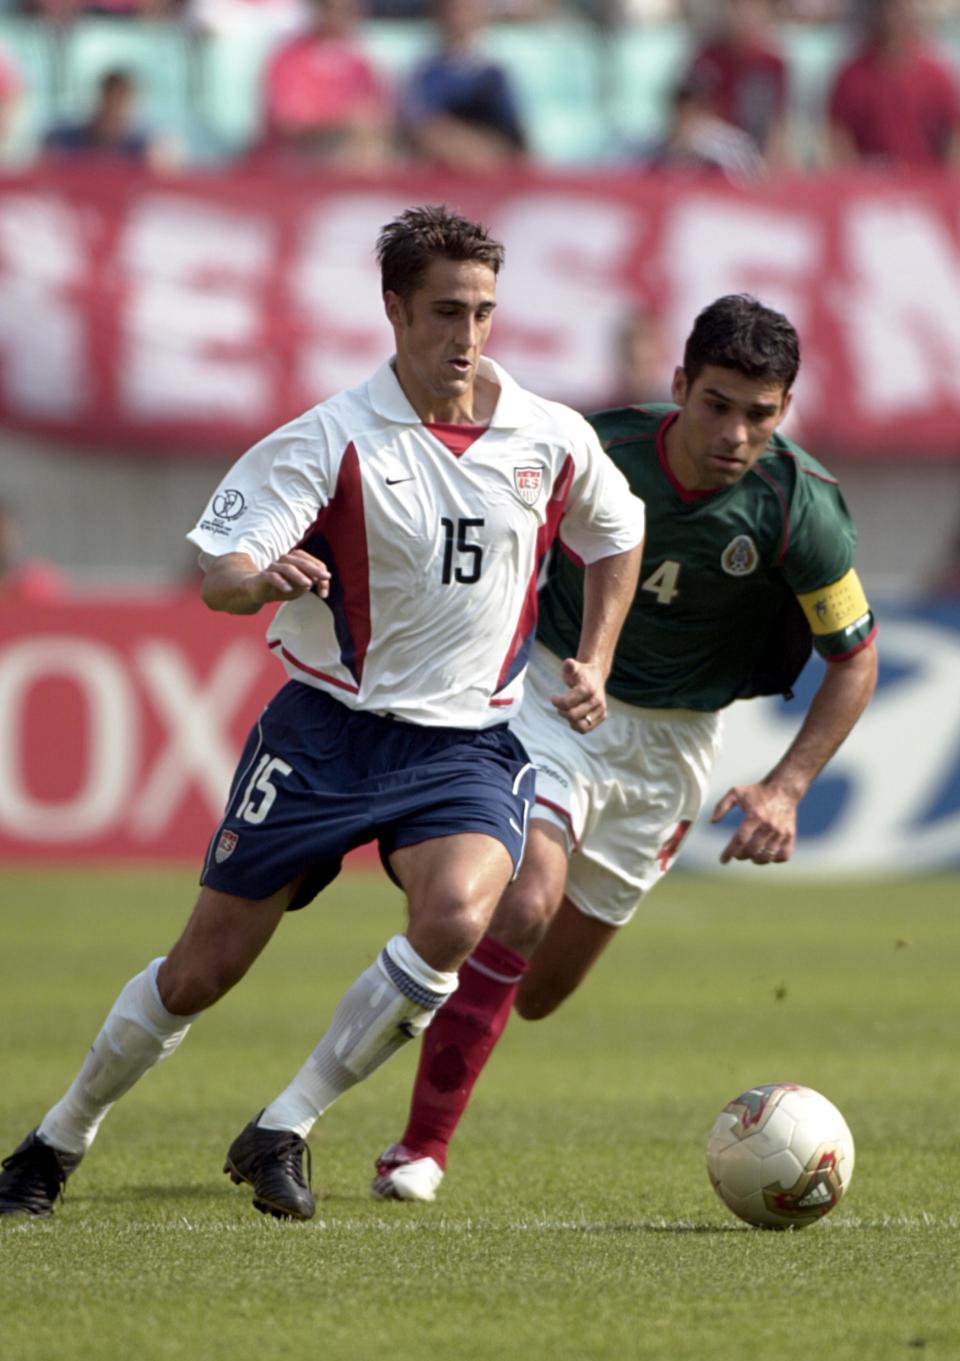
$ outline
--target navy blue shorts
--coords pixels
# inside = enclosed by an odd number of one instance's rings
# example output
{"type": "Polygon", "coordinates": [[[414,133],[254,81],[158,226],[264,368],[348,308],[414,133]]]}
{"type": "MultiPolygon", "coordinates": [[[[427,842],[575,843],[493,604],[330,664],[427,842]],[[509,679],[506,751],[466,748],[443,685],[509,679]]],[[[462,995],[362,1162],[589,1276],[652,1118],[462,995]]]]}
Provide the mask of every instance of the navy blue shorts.
{"type": "Polygon", "coordinates": [[[534,801],[534,770],[521,743],[504,724],[478,731],[422,726],[350,709],[317,688],[291,680],[274,697],[249,735],[233,781],[224,818],[211,838],[200,883],[228,894],[251,899],[264,899],[295,879],[304,879],[290,909],[303,906],[338,875],[344,854],[356,847],[376,839],[385,865],[393,850],[432,838],[467,832],[485,833],[504,843],[517,870],[523,853],[528,812],[534,801]]]}

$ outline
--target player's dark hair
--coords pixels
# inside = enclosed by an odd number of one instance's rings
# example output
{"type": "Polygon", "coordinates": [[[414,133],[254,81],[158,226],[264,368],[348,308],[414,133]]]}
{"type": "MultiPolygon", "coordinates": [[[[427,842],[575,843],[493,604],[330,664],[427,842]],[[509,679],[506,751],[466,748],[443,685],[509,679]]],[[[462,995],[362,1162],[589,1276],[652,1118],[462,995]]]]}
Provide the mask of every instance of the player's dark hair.
{"type": "Polygon", "coordinates": [[[800,365],[800,345],[796,330],[786,317],[746,294],[722,296],[700,312],[686,343],[683,364],[688,384],[692,385],[705,367],[710,365],[734,370],[748,378],[781,382],[785,394],[792,388],[800,365]]]}
{"type": "Polygon", "coordinates": [[[383,227],[377,240],[376,253],[380,265],[383,294],[390,290],[407,301],[420,286],[432,259],[439,258],[460,261],[475,261],[486,265],[497,275],[504,261],[504,246],[487,233],[484,227],[454,213],[443,204],[409,208],[383,227]]]}

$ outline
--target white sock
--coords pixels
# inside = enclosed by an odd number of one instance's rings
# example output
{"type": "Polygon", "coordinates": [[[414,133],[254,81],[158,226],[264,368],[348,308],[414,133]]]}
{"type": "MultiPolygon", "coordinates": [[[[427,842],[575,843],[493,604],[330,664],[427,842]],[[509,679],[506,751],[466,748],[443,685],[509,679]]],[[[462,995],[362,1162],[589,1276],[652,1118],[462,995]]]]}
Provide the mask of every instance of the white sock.
{"type": "Polygon", "coordinates": [[[288,1087],[265,1109],[257,1124],[268,1129],[290,1129],[305,1138],[318,1117],[343,1093],[374,1071],[402,1046],[423,1032],[439,1007],[456,989],[459,975],[435,970],[420,957],[404,936],[396,936],[387,943],[377,960],[360,975],[343,996],[327,1032],[288,1087]]]}
{"type": "Polygon", "coordinates": [[[126,984],[115,1002],[71,1086],[62,1099],[47,1112],[36,1131],[43,1141],[58,1149],[82,1155],[91,1144],[109,1107],[138,1081],[140,1077],[162,1059],[173,1053],[185,1036],[194,1018],[174,1015],[162,1005],[155,978],[163,959],[159,957],[126,984]]]}

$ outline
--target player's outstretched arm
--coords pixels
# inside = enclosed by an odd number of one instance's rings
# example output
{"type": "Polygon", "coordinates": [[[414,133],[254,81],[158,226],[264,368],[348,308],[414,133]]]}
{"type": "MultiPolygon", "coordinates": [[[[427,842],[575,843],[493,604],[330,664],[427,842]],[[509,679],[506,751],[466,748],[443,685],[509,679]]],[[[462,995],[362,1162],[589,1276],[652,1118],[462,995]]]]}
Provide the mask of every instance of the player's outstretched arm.
{"type": "Polygon", "coordinates": [[[261,571],[245,553],[228,553],[212,559],[207,567],[201,590],[202,598],[210,609],[237,614],[253,614],[266,603],[293,600],[315,588],[318,595],[325,599],[329,592],[330,574],[325,564],[302,549],[295,549],[278,558],[261,571]]]}
{"type": "Polygon", "coordinates": [[[597,726],[607,715],[605,683],[611,669],[615,647],[638,582],[642,550],[640,544],[624,552],[608,556],[586,566],[584,576],[584,604],[580,637],[576,658],[566,658],[563,664],[563,678],[568,688],[564,694],[551,697],[552,703],[575,731],[585,732],[597,726]]]}
{"type": "Polygon", "coordinates": [[[875,689],[877,673],[876,646],[872,643],[847,660],[830,663],[793,743],[780,761],[760,783],[733,787],[718,802],[710,820],[716,822],[737,806],[743,812],[742,822],[720,855],[720,861],[748,860],[761,865],[789,860],[796,842],[796,808],[808,788],[854,727],[875,689]]]}

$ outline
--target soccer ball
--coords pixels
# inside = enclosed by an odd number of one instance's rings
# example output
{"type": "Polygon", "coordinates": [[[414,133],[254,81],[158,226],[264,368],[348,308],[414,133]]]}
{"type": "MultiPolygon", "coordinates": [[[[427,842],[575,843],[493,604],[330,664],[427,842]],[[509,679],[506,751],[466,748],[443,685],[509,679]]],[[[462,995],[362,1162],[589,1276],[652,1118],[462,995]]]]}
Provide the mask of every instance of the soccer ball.
{"type": "Polygon", "coordinates": [[[729,1103],[716,1118],[706,1148],[707,1173],[716,1192],[732,1212],[751,1225],[766,1228],[802,1228],[827,1214],[840,1200],[850,1183],[854,1166],[854,1143],[844,1117],[830,1101],[810,1088],[793,1084],[771,1084],[750,1089],[729,1103]]]}

